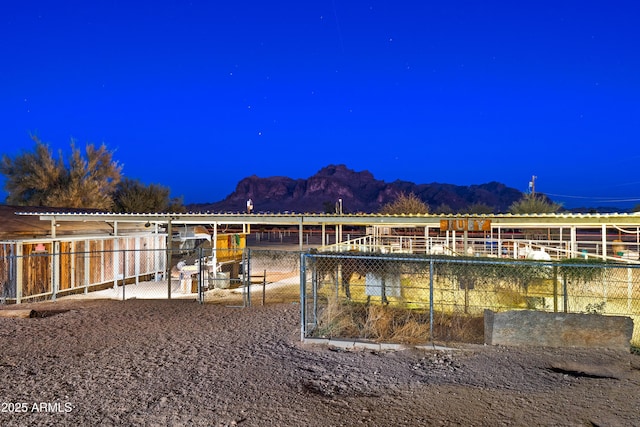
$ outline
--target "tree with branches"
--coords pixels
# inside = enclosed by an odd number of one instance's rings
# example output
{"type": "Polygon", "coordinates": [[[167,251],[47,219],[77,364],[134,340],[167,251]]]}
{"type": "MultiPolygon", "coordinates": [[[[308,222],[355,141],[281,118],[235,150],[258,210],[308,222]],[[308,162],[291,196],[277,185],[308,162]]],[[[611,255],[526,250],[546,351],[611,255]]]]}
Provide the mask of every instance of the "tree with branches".
{"type": "Polygon", "coordinates": [[[562,207],[562,205],[554,203],[545,196],[533,193],[529,193],[524,195],[521,199],[513,203],[509,208],[509,212],[513,214],[522,214],[545,213],[557,213],[562,207]]]}
{"type": "Polygon", "coordinates": [[[171,198],[169,188],[155,184],[145,185],[138,180],[124,178],[117,186],[114,196],[114,209],[116,212],[137,213],[172,212],[184,212],[186,211],[181,198],[171,198]]]}
{"type": "Polygon", "coordinates": [[[0,171],[6,178],[5,188],[8,194],[6,202],[14,205],[106,209],[111,209],[113,204],[112,195],[121,177],[122,166],[113,160],[113,156],[103,143],[98,149],[92,144],[86,144],[84,155],[75,145],[75,141],[71,140],[71,154],[66,163],[61,151],[58,155],[58,159],[54,158],[49,146],[34,135],[31,139],[36,143],[33,152],[25,152],[13,158],[3,154],[0,171]]]}
{"type": "Polygon", "coordinates": [[[386,204],[380,209],[380,213],[385,214],[427,214],[429,211],[429,206],[413,193],[408,194],[401,192],[394,201],[386,204]]]}
{"type": "Polygon", "coordinates": [[[464,214],[474,214],[478,215],[485,214],[491,214],[494,212],[494,208],[482,202],[475,202],[460,210],[459,213],[464,214]]]}

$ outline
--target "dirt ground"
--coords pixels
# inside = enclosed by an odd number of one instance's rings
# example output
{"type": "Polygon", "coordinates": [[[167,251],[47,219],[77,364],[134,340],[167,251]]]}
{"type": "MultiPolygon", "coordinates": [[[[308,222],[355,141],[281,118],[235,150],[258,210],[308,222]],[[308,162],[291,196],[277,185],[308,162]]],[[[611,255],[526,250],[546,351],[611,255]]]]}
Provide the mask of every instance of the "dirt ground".
{"type": "Polygon", "coordinates": [[[326,426],[477,425],[631,426],[640,424],[640,355],[592,349],[513,348],[449,344],[451,351],[408,349],[396,351],[347,350],[300,343],[299,304],[277,304],[243,309],[184,300],[62,301],[7,307],[0,309],[33,308],[42,316],[24,319],[0,318],[1,405],[0,426],[50,425],[161,426],[326,426]]]}

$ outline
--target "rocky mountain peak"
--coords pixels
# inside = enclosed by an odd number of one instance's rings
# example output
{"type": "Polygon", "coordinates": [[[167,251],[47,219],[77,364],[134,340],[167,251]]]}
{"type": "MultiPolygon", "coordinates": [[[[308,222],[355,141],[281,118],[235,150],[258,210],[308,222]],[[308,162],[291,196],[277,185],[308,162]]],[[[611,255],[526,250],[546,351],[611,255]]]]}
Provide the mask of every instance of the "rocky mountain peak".
{"type": "Polygon", "coordinates": [[[432,211],[440,206],[446,205],[454,211],[458,211],[472,204],[485,204],[493,208],[495,212],[505,212],[511,204],[522,197],[522,192],[497,182],[477,185],[463,186],[436,183],[422,184],[399,180],[389,183],[377,179],[368,171],[355,171],[342,164],[323,167],[314,175],[306,179],[294,179],[283,176],[275,176],[263,178],[253,175],[243,179],[239,182],[234,192],[219,202],[194,205],[194,209],[222,212],[245,211],[247,199],[252,199],[256,212],[333,212],[336,201],[342,199],[344,213],[365,212],[370,213],[378,211],[385,204],[393,201],[401,192],[414,194],[430,206],[432,211]]]}

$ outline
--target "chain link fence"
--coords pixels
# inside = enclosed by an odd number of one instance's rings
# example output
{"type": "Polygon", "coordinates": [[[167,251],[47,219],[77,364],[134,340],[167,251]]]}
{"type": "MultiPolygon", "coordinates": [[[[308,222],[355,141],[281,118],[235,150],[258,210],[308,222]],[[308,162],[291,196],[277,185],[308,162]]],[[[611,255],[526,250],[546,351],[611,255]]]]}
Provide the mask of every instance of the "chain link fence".
{"type": "Polygon", "coordinates": [[[394,254],[322,253],[261,249],[243,249],[232,257],[219,258],[214,250],[197,248],[188,252],[153,249],[96,250],[90,244],[71,252],[58,251],[54,246],[47,251],[19,256],[6,247],[0,260],[1,303],[18,303],[60,298],[153,299],[193,299],[203,303],[222,304],[241,307],[286,302],[302,303],[302,337],[356,338],[410,343],[459,340],[483,343],[483,313],[486,308],[495,311],[525,309],[558,312],[629,316],[634,320],[635,326],[632,344],[640,347],[640,265],[581,260],[543,261],[394,254]]]}
{"type": "Polygon", "coordinates": [[[0,257],[0,267],[1,303],[23,303],[62,298],[85,299],[195,299],[202,303],[214,303],[245,307],[250,305],[284,302],[298,302],[300,298],[300,251],[242,249],[230,254],[228,249],[217,251],[207,248],[197,248],[189,250],[143,249],[100,250],[96,247],[76,245],[79,250],[70,252],[61,251],[52,244],[40,252],[17,256],[12,247],[7,246],[0,257]]]}
{"type": "MultiPolygon", "coordinates": [[[[151,296],[159,294],[159,286],[149,286],[148,283],[160,283],[164,279],[166,272],[166,250],[157,250],[134,249],[130,250],[104,250],[64,252],[46,251],[24,255],[16,255],[8,254],[0,257],[0,282],[2,286],[2,303],[21,303],[55,299],[65,297],[117,298],[124,299],[140,296],[141,291],[151,296]],[[129,288],[131,293],[127,295],[129,288]]],[[[167,288],[165,284],[165,298],[167,294],[167,288]]]]}
{"type": "Polygon", "coordinates": [[[260,249],[247,249],[246,253],[248,262],[247,267],[247,280],[250,285],[250,304],[261,304],[291,302],[300,302],[300,251],[295,251],[260,249]]]}
{"type": "Polygon", "coordinates": [[[636,264],[594,262],[585,260],[546,261],[481,259],[477,258],[395,255],[373,255],[346,253],[323,254],[308,253],[302,256],[304,291],[302,295],[302,337],[355,338],[409,343],[458,340],[483,343],[483,314],[485,309],[496,311],[523,309],[558,312],[629,316],[634,320],[635,326],[632,345],[640,346],[640,267],[636,264]]]}

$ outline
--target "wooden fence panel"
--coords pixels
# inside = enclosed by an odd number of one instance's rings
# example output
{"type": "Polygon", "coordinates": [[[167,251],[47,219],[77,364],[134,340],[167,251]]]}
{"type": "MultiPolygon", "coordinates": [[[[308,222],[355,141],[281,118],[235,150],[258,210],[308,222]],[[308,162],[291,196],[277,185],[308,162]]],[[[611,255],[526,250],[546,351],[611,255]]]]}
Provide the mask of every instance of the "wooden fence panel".
{"type": "Polygon", "coordinates": [[[44,293],[51,292],[51,255],[52,243],[45,243],[43,244],[23,244],[23,282],[22,295],[25,297],[44,293]],[[36,246],[45,248],[42,252],[41,250],[36,251],[36,246]]]}
{"type": "Polygon", "coordinates": [[[73,287],[81,287],[86,285],[85,274],[85,260],[88,255],[85,241],[75,241],[74,244],[74,249],[75,255],[73,265],[73,287]]]}
{"type": "Polygon", "coordinates": [[[104,256],[102,250],[103,248],[102,241],[96,240],[90,240],[89,243],[89,249],[90,253],[89,258],[89,277],[90,283],[99,283],[103,280],[102,277],[102,260],[104,256]]]}
{"type": "Polygon", "coordinates": [[[73,247],[72,242],[60,242],[59,247],[59,260],[60,264],[59,279],[59,290],[66,290],[72,288],[72,263],[73,253],[72,255],[73,247]]]}
{"type": "Polygon", "coordinates": [[[28,299],[35,296],[50,296],[56,291],[72,291],[86,286],[107,285],[122,279],[123,275],[128,279],[162,271],[166,260],[166,254],[162,251],[150,251],[144,250],[164,245],[163,239],[155,236],[118,237],[110,239],[94,239],[62,241],[44,241],[0,242],[0,298],[28,299]],[[126,272],[122,269],[126,263],[126,272]],[[17,258],[16,253],[22,254],[17,258]]]}

